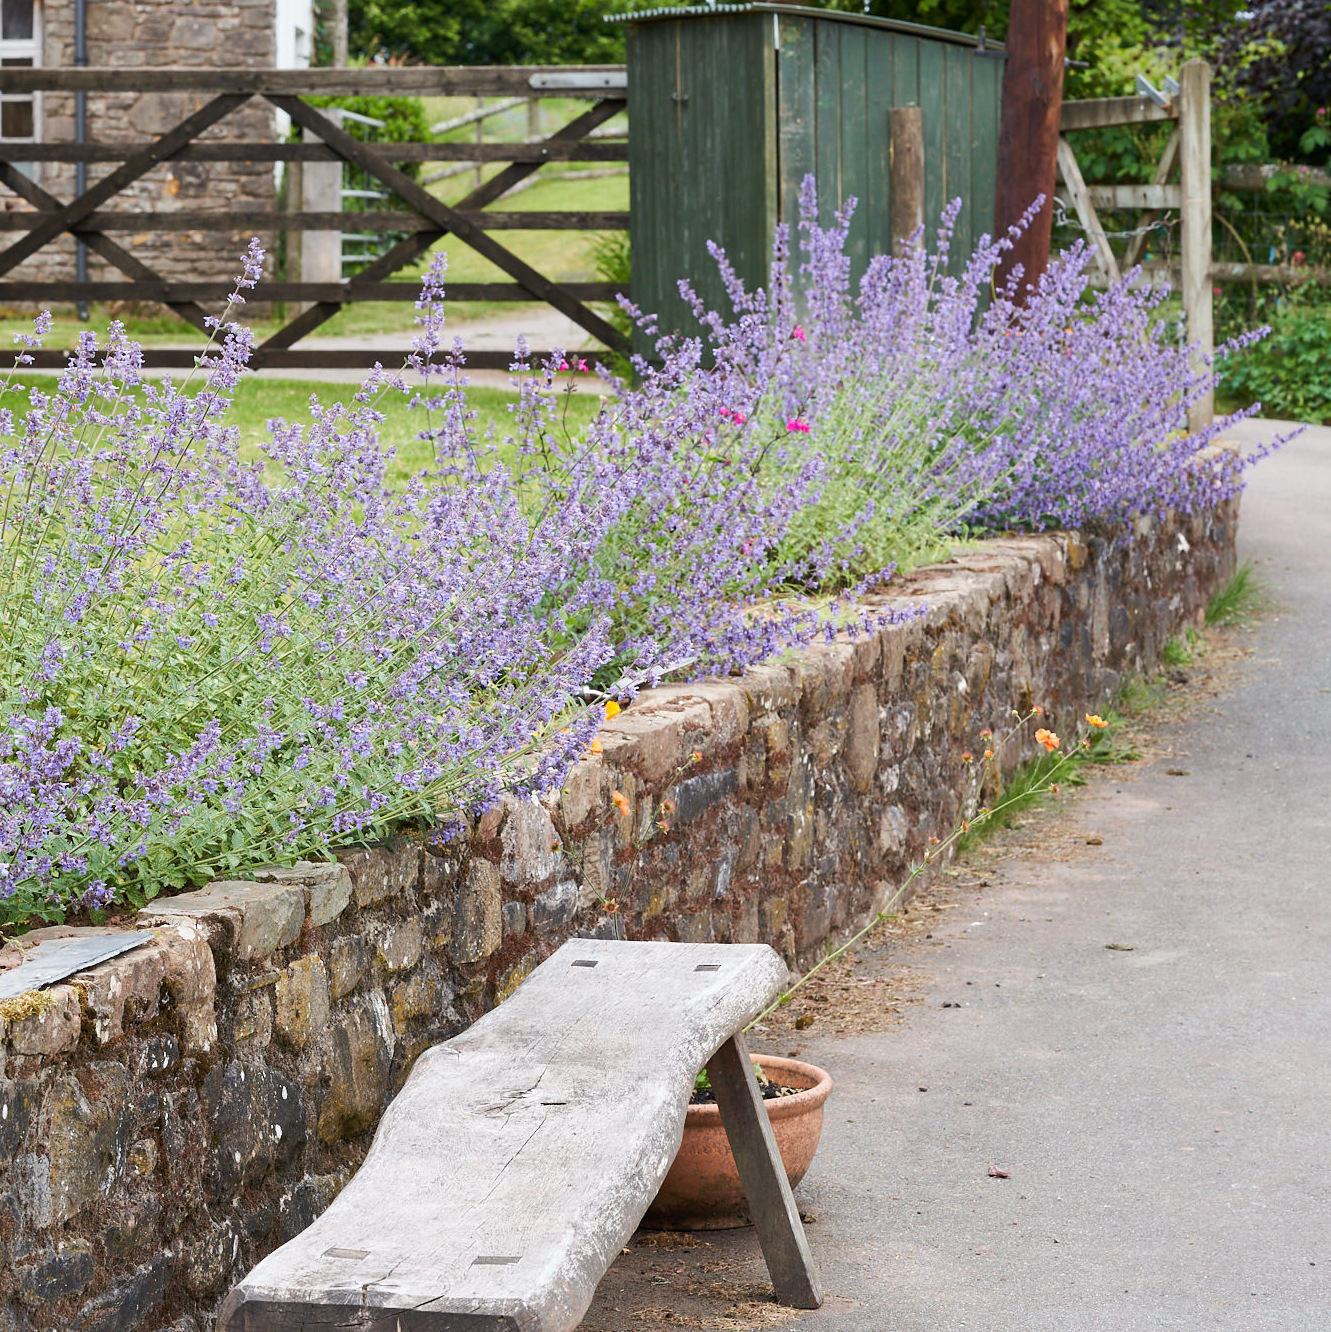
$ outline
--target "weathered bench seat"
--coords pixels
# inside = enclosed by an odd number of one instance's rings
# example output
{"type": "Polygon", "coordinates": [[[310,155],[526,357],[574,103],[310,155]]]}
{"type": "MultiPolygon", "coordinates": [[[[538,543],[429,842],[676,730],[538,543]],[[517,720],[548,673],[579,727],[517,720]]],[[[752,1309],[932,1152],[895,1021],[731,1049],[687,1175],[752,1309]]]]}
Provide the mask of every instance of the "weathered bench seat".
{"type": "Polygon", "coordinates": [[[650,1205],[678,1148],[694,1076],[707,1063],[779,1299],[799,1307],[818,1307],[818,1281],[745,1049],[742,1028],[776,996],[787,972],[775,952],[764,946],[573,940],[544,962],[507,1001],[458,1036],[424,1053],[382,1119],[363,1166],[313,1225],[259,1263],[223,1304],[217,1332],[295,1332],[306,1329],[353,1328],[376,1332],[561,1332],[578,1326],[599,1281],[650,1205]]]}

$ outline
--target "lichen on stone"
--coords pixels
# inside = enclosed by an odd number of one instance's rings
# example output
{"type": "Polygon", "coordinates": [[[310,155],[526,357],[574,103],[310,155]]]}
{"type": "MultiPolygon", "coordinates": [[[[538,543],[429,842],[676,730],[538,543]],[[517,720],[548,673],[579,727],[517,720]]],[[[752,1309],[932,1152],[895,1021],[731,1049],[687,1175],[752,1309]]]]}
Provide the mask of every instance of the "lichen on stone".
{"type": "Polygon", "coordinates": [[[10,1023],[41,1014],[55,1007],[55,1000],[49,991],[33,989],[0,1001],[0,1020],[10,1023]]]}

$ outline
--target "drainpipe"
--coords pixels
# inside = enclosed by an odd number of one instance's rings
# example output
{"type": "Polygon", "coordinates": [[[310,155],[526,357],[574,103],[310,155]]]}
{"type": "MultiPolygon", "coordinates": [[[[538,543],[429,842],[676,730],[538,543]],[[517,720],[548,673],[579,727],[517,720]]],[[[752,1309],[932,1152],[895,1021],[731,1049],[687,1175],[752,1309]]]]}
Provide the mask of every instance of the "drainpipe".
{"type": "MultiPolygon", "coordinates": [[[[85,67],[88,63],[86,32],[87,0],[75,0],[75,43],[74,62],[76,67],[85,67]]],[[[78,90],[75,94],[75,143],[82,144],[86,143],[87,123],[86,91],[78,90]]],[[[88,279],[87,250],[86,241],[76,237],[76,281],[81,284],[86,283],[88,279]]],[[[75,164],[76,194],[81,195],[87,190],[87,163],[81,160],[75,164]]],[[[77,313],[80,320],[86,322],[89,317],[88,302],[80,299],[77,303],[77,313]]]]}

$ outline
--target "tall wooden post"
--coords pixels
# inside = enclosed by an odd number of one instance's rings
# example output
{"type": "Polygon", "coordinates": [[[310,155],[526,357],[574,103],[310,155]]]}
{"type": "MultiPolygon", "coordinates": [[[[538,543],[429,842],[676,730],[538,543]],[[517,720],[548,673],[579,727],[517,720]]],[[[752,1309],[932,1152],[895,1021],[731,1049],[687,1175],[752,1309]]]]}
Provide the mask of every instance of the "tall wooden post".
{"type": "Polygon", "coordinates": [[[906,253],[911,236],[924,225],[924,152],[921,108],[916,106],[889,109],[889,194],[891,253],[896,258],[906,253]]]}
{"type": "MultiPolygon", "coordinates": [[[[308,283],[334,283],[342,280],[342,232],[333,230],[305,230],[302,235],[299,253],[299,280],[308,283]]],[[[301,164],[299,207],[306,211],[337,212],[342,210],[343,167],[341,161],[311,161],[301,164]]],[[[343,123],[340,110],[333,109],[325,112],[337,125],[343,123]]],[[[301,132],[304,142],[320,143],[318,137],[305,130],[301,132]]],[[[303,302],[296,313],[303,313],[311,307],[303,302]]]]}
{"type": "Polygon", "coordinates": [[[1000,236],[1021,218],[1037,197],[1044,194],[1045,204],[1006,257],[997,277],[1001,283],[1017,264],[1024,268],[1023,287],[1036,284],[1049,263],[1069,0],[1012,0],[1006,40],[1007,59],[1003,83],[994,231],[1000,236]]]}
{"type": "MultiPolygon", "coordinates": [[[[1204,363],[1214,352],[1213,286],[1210,273],[1212,240],[1210,87],[1211,69],[1203,59],[1191,59],[1183,64],[1180,83],[1181,273],[1181,291],[1187,341],[1194,347],[1194,370],[1200,373],[1210,368],[1204,363]]],[[[1214,417],[1214,393],[1210,390],[1189,407],[1188,426],[1194,431],[1209,425],[1214,417]]]]}

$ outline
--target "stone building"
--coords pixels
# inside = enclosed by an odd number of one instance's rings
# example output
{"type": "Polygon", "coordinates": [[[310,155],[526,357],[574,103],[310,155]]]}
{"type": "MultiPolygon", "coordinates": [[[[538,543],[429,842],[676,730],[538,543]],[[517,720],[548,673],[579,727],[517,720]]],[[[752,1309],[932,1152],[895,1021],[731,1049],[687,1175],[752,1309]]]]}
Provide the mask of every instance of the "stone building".
{"type": "MultiPolygon", "coordinates": [[[[71,68],[80,63],[117,68],[177,67],[201,69],[291,68],[309,65],[313,29],[312,0],[0,0],[0,60],[3,64],[71,68]],[[81,18],[86,36],[85,60],[77,60],[76,35],[81,18]]],[[[235,207],[272,208],[277,177],[272,163],[179,161],[153,169],[106,207],[138,211],[226,211],[235,207]]],[[[219,219],[219,226],[190,230],[117,233],[116,239],[164,277],[205,279],[230,276],[253,229],[231,228],[219,219]]],[[[168,130],[210,98],[211,94],[123,94],[88,92],[84,116],[86,141],[99,144],[142,143],[168,130]]],[[[78,136],[77,104],[74,94],[46,92],[0,97],[0,140],[74,143],[78,136]]],[[[277,112],[256,97],[205,132],[204,140],[272,140],[279,129],[277,112]]],[[[15,276],[72,278],[75,272],[75,244],[68,234],[15,269],[15,276]]],[[[80,173],[73,163],[33,162],[22,169],[62,202],[76,196],[80,173]]],[[[91,280],[117,280],[121,275],[89,252],[86,269],[91,280]]],[[[0,186],[0,207],[21,209],[30,206],[0,186]]],[[[114,169],[115,163],[86,166],[87,184],[114,169]]]]}

